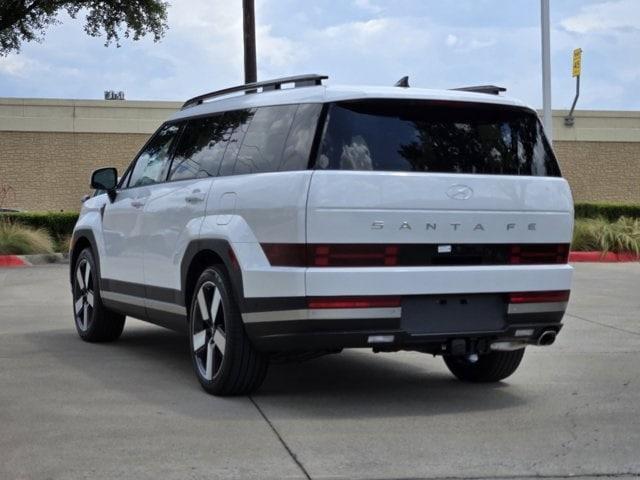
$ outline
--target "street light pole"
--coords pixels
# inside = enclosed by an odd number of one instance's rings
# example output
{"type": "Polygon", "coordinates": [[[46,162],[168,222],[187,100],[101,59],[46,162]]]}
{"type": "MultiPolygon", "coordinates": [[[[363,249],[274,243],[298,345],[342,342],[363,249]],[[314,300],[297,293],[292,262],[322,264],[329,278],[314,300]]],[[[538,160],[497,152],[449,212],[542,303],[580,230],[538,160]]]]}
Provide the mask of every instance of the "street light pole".
{"type": "Polygon", "coordinates": [[[244,54],[245,84],[257,82],[256,49],[255,26],[255,17],[254,0],[242,0],[243,10],[243,25],[244,47],[244,54]]]}
{"type": "Polygon", "coordinates": [[[542,78],[543,100],[543,122],[546,135],[551,144],[553,140],[553,129],[551,103],[551,76],[550,53],[550,23],[549,0],[541,0],[541,39],[542,61],[542,78]]]}

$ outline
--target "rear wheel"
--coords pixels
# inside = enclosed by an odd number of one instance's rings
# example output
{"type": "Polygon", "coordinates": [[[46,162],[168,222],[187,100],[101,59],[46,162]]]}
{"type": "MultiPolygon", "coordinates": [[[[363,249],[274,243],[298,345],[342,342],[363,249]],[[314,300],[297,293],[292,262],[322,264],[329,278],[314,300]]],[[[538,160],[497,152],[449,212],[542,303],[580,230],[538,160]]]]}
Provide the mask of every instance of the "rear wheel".
{"type": "Polygon", "coordinates": [[[263,381],[267,371],[268,359],[254,348],[246,335],[239,311],[232,294],[232,290],[225,273],[221,267],[214,266],[206,269],[201,275],[196,285],[195,292],[191,302],[189,323],[191,354],[194,371],[201,385],[207,392],[217,395],[237,395],[250,393],[258,388],[263,381]]]}
{"type": "Polygon", "coordinates": [[[82,339],[89,342],[106,342],[118,339],[123,331],[125,320],[125,316],[106,309],[102,304],[95,261],[91,249],[87,248],[80,253],[74,266],[73,284],[72,288],[74,316],[76,329],[82,339]]]}
{"type": "Polygon", "coordinates": [[[445,363],[451,372],[460,380],[474,382],[497,382],[508,377],[516,371],[523,357],[525,348],[513,351],[496,351],[477,356],[444,356],[445,363]]]}

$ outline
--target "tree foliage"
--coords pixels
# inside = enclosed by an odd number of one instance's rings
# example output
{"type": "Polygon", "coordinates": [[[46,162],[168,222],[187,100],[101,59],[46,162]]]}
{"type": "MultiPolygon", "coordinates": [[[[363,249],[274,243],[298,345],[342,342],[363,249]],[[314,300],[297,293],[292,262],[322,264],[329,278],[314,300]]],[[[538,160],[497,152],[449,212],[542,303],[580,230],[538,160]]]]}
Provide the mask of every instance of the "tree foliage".
{"type": "Polygon", "coordinates": [[[118,47],[122,37],[137,40],[149,34],[157,41],[161,39],[167,27],[167,2],[158,0],[0,0],[0,56],[19,51],[23,42],[42,41],[46,28],[59,22],[58,13],[65,12],[75,19],[79,14],[85,14],[84,31],[92,37],[105,36],[105,46],[115,43],[118,47]]]}

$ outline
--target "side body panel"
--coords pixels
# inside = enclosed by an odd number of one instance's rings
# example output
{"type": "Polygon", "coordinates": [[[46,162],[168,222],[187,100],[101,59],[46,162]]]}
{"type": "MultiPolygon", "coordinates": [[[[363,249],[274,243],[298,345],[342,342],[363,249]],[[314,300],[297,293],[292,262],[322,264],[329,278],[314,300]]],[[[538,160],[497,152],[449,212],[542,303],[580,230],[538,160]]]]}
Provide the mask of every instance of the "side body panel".
{"type": "Polygon", "coordinates": [[[144,284],[149,287],[156,287],[181,290],[180,268],[181,261],[190,242],[198,238],[205,211],[206,199],[215,181],[213,178],[205,178],[163,183],[155,186],[143,213],[144,249],[144,284]]]}
{"type": "Polygon", "coordinates": [[[139,187],[119,191],[114,202],[107,201],[104,207],[101,226],[98,234],[104,247],[104,252],[101,256],[101,269],[103,278],[126,281],[140,284],[144,283],[143,264],[143,236],[142,215],[145,204],[150,194],[150,187],[139,187]]]}
{"type": "Polygon", "coordinates": [[[269,173],[223,177],[217,178],[207,202],[207,214],[202,225],[200,237],[205,245],[207,239],[227,241],[232,248],[241,270],[244,297],[305,297],[305,268],[271,267],[259,243],[305,243],[306,209],[307,194],[312,171],[293,172],[269,173]]]}

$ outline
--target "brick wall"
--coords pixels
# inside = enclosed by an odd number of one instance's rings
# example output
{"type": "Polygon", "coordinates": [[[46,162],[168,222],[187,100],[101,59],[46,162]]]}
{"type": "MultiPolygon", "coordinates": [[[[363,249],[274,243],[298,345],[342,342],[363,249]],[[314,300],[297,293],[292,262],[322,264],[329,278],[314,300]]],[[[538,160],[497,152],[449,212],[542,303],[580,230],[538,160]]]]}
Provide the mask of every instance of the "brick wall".
{"type": "Polygon", "coordinates": [[[554,148],[564,175],[570,183],[575,201],[604,201],[634,203],[640,203],[640,142],[605,142],[583,141],[555,141],[554,148]]]}
{"type": "Polygon", "coordinates": [[[0,131],[0,188],[8,186],[12,188],[5,201],[4,208],[17,208],[23,210],[79,210],[81,197],[90,191],[89,185],[91,172],[97,168],[105,166],[116,166],[121,174],[150,135],[146,134],[106,133],[18,132],[0,131]]]}
{"type": "MultiPolygon", "coordinates": [[[[104,166],[116,166],[121,174],[147,139],[149,134],[112,133],[20,132],[0,131],[0,188],[10,185],[11,191],[5,200],[4,208],[18,208],[22,210],[79,210],[81,197],[89,192],[89,176],[94,169],[104,166]]],[[[570,183],[575,201],[611,201],[640,203],[640,142],[612,142],[556,141],[554,147],[564,175],[570,183]]]]}
{"type": "MultiPolygon", "coordinates": [[[[73,100],[0,98],[0,193],[3,187],[10,186],[12,191],[0,207],[28,210],[79,210],[81,197],[89,192],[89,177],[92,170],[104,166],[115,166],[122,172],[146,140],[164,120],[181,107],[181,102],[73,100]]],[[[576,201],[612,201],[640,203],[640,112],[626,111],[575,111],[575,125],[569,128],[564,125],[565,111],[553,111],[553,130],[554,146],[564,174],[569,181],[576,201]]]]}

